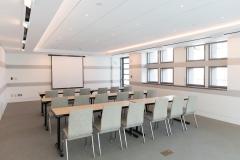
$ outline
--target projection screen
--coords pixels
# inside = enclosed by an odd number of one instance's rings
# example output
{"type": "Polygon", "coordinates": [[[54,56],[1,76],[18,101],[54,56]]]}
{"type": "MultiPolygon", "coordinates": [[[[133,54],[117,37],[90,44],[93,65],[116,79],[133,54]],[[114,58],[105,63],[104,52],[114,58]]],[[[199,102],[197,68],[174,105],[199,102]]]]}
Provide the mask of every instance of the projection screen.
{"type": "Polygon", "coordinates": [[[71,56],[56,56],[52,55],[51,58],[51,64],[52,71],[51,69],[52,79],[52,87],[53,89],[68,88],[77,88],[84,87],[84,83],[83,68],[83,57],[71,56]]]}

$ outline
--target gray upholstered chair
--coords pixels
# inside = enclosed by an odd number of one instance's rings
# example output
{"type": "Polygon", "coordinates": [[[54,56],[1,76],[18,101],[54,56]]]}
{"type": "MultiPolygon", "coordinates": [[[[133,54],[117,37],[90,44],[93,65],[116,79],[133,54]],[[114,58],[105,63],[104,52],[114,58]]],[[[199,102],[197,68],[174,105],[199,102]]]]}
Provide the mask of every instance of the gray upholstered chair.
{"type": "Polygon", "coordinates": [[[109,88],[98,88],[98,92],[97,90],[98,94],[100,94],[107,93],[108,89],[109,88]]]}
{"type": "Polygon", "coordinates": [[[75,89],[64,89],[63,92],[63,96],[75,96],[75,89]]]}
{"type": "Polygon", "coordinates": [[[118,92],[117,94],[116,101],[127,101],[129,98],[129,92],[118,92]]]}
{"type": "Polygon", "coordinates": [[[65,97],[55,97],[57,98],[53,98],[51,102],[51,107],[49,108],[51,108],[48,112],[48,119],[49,129],[50,135],[52,130],[51,123],[51,118],[55,117],[54,116],[52,112],[51,111],[52,108],[64,107],[68,106],[68,99],[65,97]]]}
{"type": "MultiPolygon", "coordinates": [[[[184,97],[180,96],[177,96],[173,98],[173,102],[172,103],[170,112],[168,114],[168,121],[174,118],[180,118],[182,127],[184,132],[185,129],[184,124],[183,111],[184,105],[185,107],[184,97]]],[[[169,131],[172,136],[172,132],[171,128],[170,123],[168,123],[169,127],[169,131]]]]}
{"type": "Polygon", "coordinates": [[[102,116],[101,120],[97,119],[94,122],[94,127],[96,130],[98,141],[99,153],[101,156],[101,150],[100,137],[99,135],[103,133],[106,133],[118,131],[119,135],[120,142],[121,148],[122,150],[122,142],[120,129],[121,125],[121,113],[122,107],[121,105],[113,104],[109,104],[105,106],[104,107],[102,112],[102,116]]]}
{"type": "Polygon", "coordinates": [[[53,90],[49,91],[46,91],[45,93],[45,97],[48,98],[53,98],[58,97],[58,90],[53,90]]]}
{"type": "Polygon", "coordinates": [[[81,96],[76,96],[74,100],[74,106],[83,105],[91,104],[90,103],[90,99],[89,95],[79,95],[81,96]]]}
{"type": "Polygon", "coordinates": [[[124,92],[128,92],[132,91],[132,86],[124,86],[123,90],[124,92]]]}
{"type": "Polygon", "coordinates": [[[154,136],[152,124],[156,122],[164,121],[165,123],[166,131],[168,136],[169,136],[168,127],[168,116],[167,112],[168,108],[168,99],[166,98],[158,98],[157,100],[156,98],[155,104],[153,108],[153,111],[151,112],[147,112],[146,116],[145,114],[146,119],[148,119],[150,124],[150,127],[152,135],[153,140],[154,140],[154,136]]]}
{"type": "Polygon", "coordinates": [[[67,160],[69,159],[68,148],[68,141],[70,141],[83,138],[91,137],[92,143],[92,148],[93,156],[95,157],[94,145],[93,134],[93,125],[92,127],[93,119],[93,110],[89,108],[85,109],[72,110],[69,115],[68,127],[63,129],[64,136],[65,142],[66,152],[66,156],[67,160]]]}
{"type": "Polygon", "coordinates": [[[91,92],[90,88],[80,88],[80,95],[90,95],[90,91],[91,92]]]}
{"type": "MultiPolygon", "coordinates": [[[[183,108],[183,119],[185,123],[185,119],[184,116],[189,115],[193,115],[195,122],[196,128],[198,128],[198,124],[197,119],[195,114],[196,110],[197,97],[195,96],[189,96],[188,99],[186,107],[183,108]]],[[[187,129],[186,122],[185,124],[184,122],[185,126],[186,131],[187,129]]]]}
{"type": "Polygon", "coordinates": [[[145,96],[144,91],[134,91],[133,96],[132,95],[133,99],[141,99],[145,98],[145,96]]]}
{"type": "Polygon", "coordinates": [[[96,94],[95,96],[94,103],[104,103],[108,102],[108,94],[106,93],[104,94],[96,94]]]}
{"type": "Polygon", "coordinates": [[[129,128],[131,128],[141,126],[143,141],[144,144],[145,142],[145,138],[143,126],[144,118],[144,111],[145,105],[142,103],[130,103],[127,114],[127,116],[123,116],[121,124],[124,134],[126,148],[128,147],[127,142],[125,130],[129,128]]]}
{"type": "Polygon", "coordinates": [[[110,89],[110,93],[118,93],[119,91],[119,87],[111,87],[110,89]]]}
{"type": "Polygon", "coordinates": [[[157,97],[157,91],[155,90],[147,90],[147,98],[150,98],[157,97]]]}

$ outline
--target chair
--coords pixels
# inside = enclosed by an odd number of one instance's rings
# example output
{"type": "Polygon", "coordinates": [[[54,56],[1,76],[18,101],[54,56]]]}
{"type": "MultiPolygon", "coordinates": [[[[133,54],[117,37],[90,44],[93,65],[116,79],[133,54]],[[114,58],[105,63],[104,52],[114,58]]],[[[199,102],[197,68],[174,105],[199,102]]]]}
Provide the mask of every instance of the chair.
{"type": "Polygon", "coordinates": [[[48,112],[48,117],[49,129],[50,135],[51,133],[51,118],[55,117],[54,116],[52,112],[51,111],[52,108],[64,107],[68,106],[68,99],[65,97],[55,97],[57,98],[53,98],[51,102],[51,108],[48,112]]]}
{"type": "Polygon", "coordinates": [[[94,102],[95,104],[98,103],[104,103],[108,102],[108,94],[106,93],[104,94],[96,94],[94,102]]]}
{"type": "Polygon", "coordinates": [[[69,159],[68,148],[68,141],[70,141],[83,138],[91,137],[92,143],[92,147],[93,157],[95,157],[94,145],[93,134],[93,129],[92,125],[93,121],[93,110],[89,108],[85,109],[72,110],[69,115],[68,127],[63,129],[64,137],[65,139],[66,155],[67,160],[69,159]]]}
{"type": "Polygon", "coordinates": [[[127,114],[127,116],[123,117],[122,120],[121,124],[124,134],[126,148],[128,147],[127,142],[125,130],[129,128],[131,128],[141,126],[143,141],[143,143],[145,143],[145,139],[143,126],[144,118],[144,111],[145,105],[142,103],[130,103],[127,114]]]}
{"type": "Polygon", "coordinates": [[[110,89],[110,93],[118,93],[119,91],[119,87],[111,87],[110,89]]]}
{"type": "Polygon", "coordinates": [[[185,130],[183,122],[183,120],[185,124],[185,122],[183,116],[183,108],[185,104],[184,99],[184,97],[178,96],[177,96],[173,98],[173,102],[172,103],[170,112],[168,114],[168,122],[170,134],[172,135],[172,132],[171,127],[169,121],[170,120],[174,118],[180,118],[182,127],[184,132],[184,130],[185,130]]]}
{"type": "Polygon", "coordinates": [[[124,86],[123,91],[124,92],[128,92],[132,91],[132,86],[124,86]]]}
{"type": "Polygon", "coordinates": [[[48,98],[53,98],[58,97],[58,91],[56,90],[52,90],[50,91],[46,91],[45,93],[45,97],[48,98]]]}
{"type": "Polygon", "coordinates": [[[121,145],[121,149],[123,149],[122,144],[121,134],[120,130],[121,124],[121,114],[122,106],[120,105],[114,104],[110,104],[112,105],[108,105],[104,106],[102,113],[102,117],[101,120],[97,119],[94,123],[94,127],[96,130],[98,141],[99,153],[101,157],[101,150],[100,137],[99,135],[104,133],[115,132],[113,131],[118,131],[119,135],[120,145],[121,145]]]}
{"type": "MultiPolygon", "coordinates": [[[[188,115],[193,115],[195,122],[196,128],[198,128],[198,126],[197,119],[195,114],[196,110],[196,106],[197,98],[196,96],[189,96],[188,99],[186,107],[183,108],[183,119],[185,122],[185,116],[188,115]]],[[[185,124],[184,122],[185,126],[186,131],[187,129],[186,122],[185,124]]]]}
{"type": "Polygon", "coordinates": [[[147,98],[150,98],[157,97],[157,91],[155,90],[147,90],[147,98]]]}
{"type": "Polygon", "coordinates": [[[74,106],[83,105],[91,104],[90,103],[89,95],[79,95],[81,96],[76,96],[74,102],[74,106]]]}
{"type": "Polygon", "coordinates": [[[73,89],[64,89],[63,92],[63,96],[75,96],[75,90],[73,89]]]}
{"type": "Polygon", "coordinates": [[[133,95],[133,99],[141,99],[145,98],[144,92],[142,91],[134,91],[133,95]]]}
{"type": "Polygon", "coordinates": [[[97,90],[98,94],[100,94],[107,93],[108,89],[109,88],[98,88],[98,92],[97,90]]]}
{"type": "Polygon", "coordinates": [[[129,92],[118,92],[117,95],[116,101],[127,101],[129,98],[129,92]]]}
{"type": "Polygon", "coordinates": [[[91,92],[90,88],[80,88],[80,95],[90,95],[91,94],[90,90],[91,92]]]}
{"type": "Polygon", "coordinates": [[[154,141],[154,135],[153,130],[152,123],[163,121],[165,122],[166,131],[168,136],[169,136],[168,127],[168,116],[167,112],[168,108],[168,99],[164,98],[158,98],[160,99],[156,99],[155,104],[153,108],[153,110],[151,114],[149,111],[145,117],[149,120],[151,132],[152,134],[152,138],[154,141]]]}

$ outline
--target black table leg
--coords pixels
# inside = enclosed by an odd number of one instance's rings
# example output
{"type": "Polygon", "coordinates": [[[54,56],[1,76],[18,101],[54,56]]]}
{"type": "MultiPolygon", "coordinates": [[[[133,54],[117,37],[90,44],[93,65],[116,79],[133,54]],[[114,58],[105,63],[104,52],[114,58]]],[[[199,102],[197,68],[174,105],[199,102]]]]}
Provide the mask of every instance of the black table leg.
{"type": "Polygon", "coordinates": [[[43,107],[44,109],[43,104],[41,101],[41,115],[44,116],[44,110],[43,107]]]}
{"type": "Polygon", "coordinates": [[[130,135],[136,138],[138,138],[140,136],[138,135],[135,133],[134,133],[132,128],[128,129],[126,129],[125,132],[130,135]]]}
{"type": "Polygon", "coordinates": [[[64,156],[63,151],[63,149],[61,147],[61,117],[56,117],[57,119],[57,140],[56,147],[58,151],[60,156],[63,157],[64,156]]]}
{"type": "Polygon", "coordinates": [[[48,104],[44,103],[44,125],[46,130],[48,130],[48,125],[47,120],[48,116],[47,118],[48,115],[47,112],[47,105],[48,104]]]}

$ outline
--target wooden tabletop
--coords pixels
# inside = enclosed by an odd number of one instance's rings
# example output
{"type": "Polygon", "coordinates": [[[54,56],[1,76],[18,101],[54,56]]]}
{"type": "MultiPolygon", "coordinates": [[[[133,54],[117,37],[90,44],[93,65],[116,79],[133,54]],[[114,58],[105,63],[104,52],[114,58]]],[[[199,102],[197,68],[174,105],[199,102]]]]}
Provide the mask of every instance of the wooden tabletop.
{"type": "Polygon", "coordinates": [[[125,107],[129,106],[130,101],[121,101],[117,102],[110,102],[106,103],[92,104],[87,105],[75,106],[63,107],[57,108],[53,108],[52,111],[53,112],[55,116],[60,116],[69,115],[70,111],[76,109],[81,109],[92,108],[94,112],[95,111],[101,110],[105,107],[104,106],[113,104],[114,105],[122,105],[120,106],[125,107]]]}

